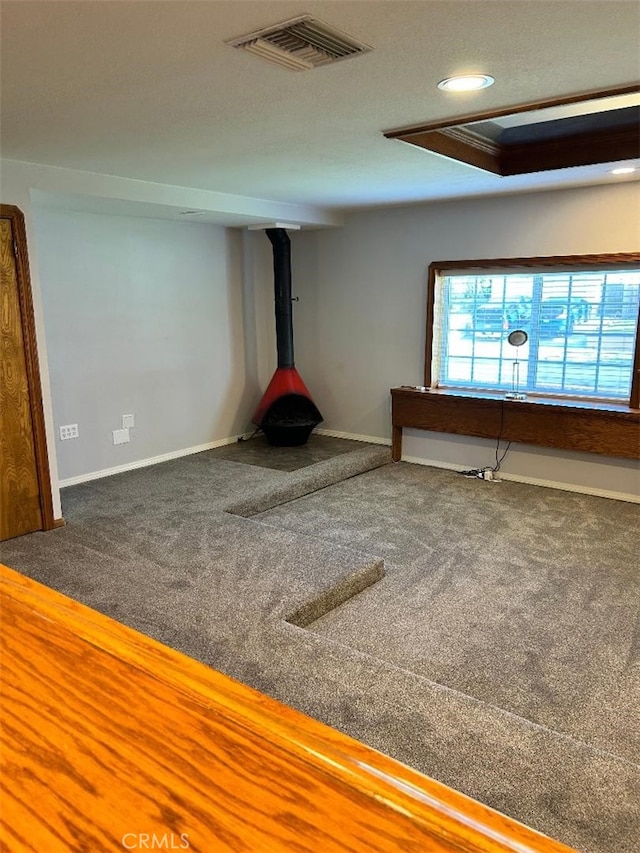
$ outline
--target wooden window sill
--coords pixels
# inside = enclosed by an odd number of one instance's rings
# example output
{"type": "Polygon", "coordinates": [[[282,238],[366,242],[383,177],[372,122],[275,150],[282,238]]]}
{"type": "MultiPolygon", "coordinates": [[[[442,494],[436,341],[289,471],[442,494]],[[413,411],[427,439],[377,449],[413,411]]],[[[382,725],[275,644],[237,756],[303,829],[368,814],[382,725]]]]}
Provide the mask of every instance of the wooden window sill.
{"type": "Polygon", "coordinates": [[[496,439],[500,436],[503,440],[576,451],[583,451],[616,457],[640,459],[640,410],[617,404],[554,398],[528,398],[524,400],[509,400],[498,394],[441,389],[430,390],[414,386],[392,388],[393,457],[396,462],[401,458],[402,428],[410,428],[496,439]]]}

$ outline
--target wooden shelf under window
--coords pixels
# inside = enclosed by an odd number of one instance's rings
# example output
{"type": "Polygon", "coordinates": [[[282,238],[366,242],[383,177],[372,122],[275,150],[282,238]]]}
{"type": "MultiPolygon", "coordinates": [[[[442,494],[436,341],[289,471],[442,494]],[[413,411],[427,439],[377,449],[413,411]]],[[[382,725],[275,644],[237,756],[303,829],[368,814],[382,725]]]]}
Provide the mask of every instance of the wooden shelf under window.
{"type": "Polygon", "coordinates": [[[616,405],[542,398],[534,398],[521,401],[509,400],[497,395],[469,393],[446,390],[425,390],[412,386],[391,388],[393,440],[392,454],[394,461],[399,461],[402,453],[402,429],[409,428],[495,439],[500,436],[504,440],[574,451],[583,451],[611,456],[636,459],[640,459],[640,410],[616,405]]]}

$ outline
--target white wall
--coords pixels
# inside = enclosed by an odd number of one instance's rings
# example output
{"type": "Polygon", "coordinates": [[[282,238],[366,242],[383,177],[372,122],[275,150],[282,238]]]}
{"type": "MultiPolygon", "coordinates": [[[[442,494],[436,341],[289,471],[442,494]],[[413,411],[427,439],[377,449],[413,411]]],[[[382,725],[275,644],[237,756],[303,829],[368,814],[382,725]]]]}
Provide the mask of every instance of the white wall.
{"type": "MultiPolygon", "coordinates": [[[[461,258],[638,250],[640,208],[637,182],[619,185],[425,205],[356,214],[339,230],[292,233],[293,292],[301,298],[294,308],[297,365],[325,417],[325,429],[386,439],[390,436],[389,387],[422,382],[427,267],[432,261],[461,258]]],[[[1,201],[21,207],[26,220],[55,516],[60,517],[56,449],[65,453],[62,477],[71,477],[73,472],[122,464],[130,458],[180,449],[213,436],[227,437],[247,428],[251,413],[275,366],[272,259],[269,243],[262,232],[243,234],[194,223],[164,223],[175,237],[174,228],[209,228],[216,249],[213,275],[216,333],[231,346],[208,392],[219,408],[201,410],[203,423],[166,411],[164,400],[148,401],[148,411],[161,414],[155,438],[137,426],[132,444],[102,449],[95,458],[73,449],[75,441],[60,443],[55,431],[49,379],[49,359],[56,360],[56,398],[59,377],[64,385],[84,353],[77,353],[66,366],[46,340],[40,278],[41,265],[49,286],[51,251],[58,258],[56,278],[63,289],[72,287],[59,267],[65,256],[83,252],[78,233],[58,225],[64,240],[54,248],[41,226],[35,234],[31,189],[38,188],[51,192],[98,192],[93,185],[78,188],[67,170],[2,162],[1,201]],[[217,325],[226,309],[227,326],[217,325]],[[173,436],[174,447],[168,447],[167,432],[173,436]],[[39,242],[46,257],[42,265],[39,242]],[[232,375],[238,384],[225,381],[232,375]]],[[[503,468],[517,476],[564,483],[582,488],[633,494],[639,491],[635,464],[588,454],[573,454],[514,445],[503,468]]],[[[478,439],[418,432],[405,438],[405,455],[463,467],[491,464],[495,445],[478,439]]],[[[97,400],[99,428],[112,432],[127,402],[140,422],[147,403],[137,412],[130,398],[120,397],[104,411],[97,400]]],[[[122,242],[112,230],[113,259],[100,228],[93,247],[101,264],[124,263],[122,242]]],[[[130,259],[132,272],[140,273],[161,238],[158,229],[130,259]]],[[[92,418],[66,409],[56,412],[57,423],[79,423],[82,438],[92,418]]],[[[124,383],[132,381],[129,347],[129,343],[115,355],[124,383]]],[[[73,287],[80,288],[95,272],[108,290],[112,284],[99,268],[78,269],[73,287]]],[[[151,219],[96,216],[111,223],[136,223],[128,238],[151,219]]],[[[160,187],[157,202],[182,204],[172,189],[160,187]]],[[[183,404],[199,405],[191,386],[192,391],[177,390],[183,404]]],[[[38,210],[38,222],[57,215],[55,210],[38,210]]],[[[199,240],[197,254],[200,274],[206,253],[199,240]]],[[[87,226],[92,215],[78,214],[87,226]]],[[[105,183],[105,176],[87,176],[105,183]]],[[[73,395],[65,392],[65,407],[73,395]]],[[[179,282],[189,282],[185,271],[179,282]]]]}
{"type": "MultiPolygon", "coordinates": [[[[43,405],[49,460],[54,517],[59,518],[61,514],[57,458],[58,439],[54,421],[48,362],[48,350],[44,322],[44,311],[40,283],[40,265],[35,235],[33,209],[38,206],[135,216],[174,220],[179,210],[192,209],[203,210],[208,221],[240,227],[275,219],[324,226],[340,226],[343,218],[334,212],[305,205],[292,205],[189,188],[163,185],[63,168],[2,159],[0,163],[0,196],[3,203],[17,205],[25,216],[27,234],[37,341],[41,373],[43,405]]],[[[256,404],[257,382],[256,373],[258,360],[250,334],[246,340],[246,354],[250,357],[245,384],[241,390],[240,411],[248,411],[256,404]]],[[[254,283],[251,273],[251,258],[248,262],[237,294],[250,321],[250,327],[255,333],[254,283]]],[[[179,446],[188,438],[176,437],[179,446]]],[[[128,452],[122,447],[118,461],[128,452]]],[[[66,467],[61,476],[67,478],[66,467]]]]}
{"type": "MultiPolygon", "coordinates": [[[[423,384],[426,288],[428,264],[442,260],[637,251],[640,245],[640,195],[638,182],[617,185],[431,204],[353,214],[341,230],[305,232],[292,235],[293,290],[301,297],[295,313],[297,362],[305,367],[301,373],[325,418],[323,428],[351,434],[386,438],[390,436],[389,387],[405,384],[423,384]]],[[[531,480],[550,481],[587,490],[632,494],[639,494],[637,464],[628,461],[514,445],[503,465],[504,473],[531,480]]],[[[405,456],[460,467],[479,467],[492,463],[496,442],[418,431],[407,434],[403,448],[405,456]]]]}
{"type": "Polygon", "coordinates": [[[241,233],[220,226],[75,212],[50,208],[34,210],[35,233],[39,262],[60,479],[72,478],[224,439],[245,430],[250,402],[244,399],[245,377],[241,233]],[[113,446],[112,431],[121,427],[121,414],[134,413],[135,423],[129,444],[113,446]],[[79,439],[60,441],[58,426],[78,423],[79,439]]]}

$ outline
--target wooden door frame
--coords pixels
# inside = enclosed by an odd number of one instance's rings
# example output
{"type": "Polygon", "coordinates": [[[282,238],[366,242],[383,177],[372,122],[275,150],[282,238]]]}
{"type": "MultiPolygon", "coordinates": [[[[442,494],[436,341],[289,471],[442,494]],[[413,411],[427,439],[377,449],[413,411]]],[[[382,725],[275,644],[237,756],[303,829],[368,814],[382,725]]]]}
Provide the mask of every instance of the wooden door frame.
{"type": "Polygon", "coordinates": [[[47,446],[40,374],[28,257],[25,221],[22,211],[15,205],[0,204],[0,218],[11,220],[14,242],[17,288],[21,319],[34,443],[36,470],[38,481],[43,530],[51,530],[64,522],[54,520],[49,460],[47,446]]]}

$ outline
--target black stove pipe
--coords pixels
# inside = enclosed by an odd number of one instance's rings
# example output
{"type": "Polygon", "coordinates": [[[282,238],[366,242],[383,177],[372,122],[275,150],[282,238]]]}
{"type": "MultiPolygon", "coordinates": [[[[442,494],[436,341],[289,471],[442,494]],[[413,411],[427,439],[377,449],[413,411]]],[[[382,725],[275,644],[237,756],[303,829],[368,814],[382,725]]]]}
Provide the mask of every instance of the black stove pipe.
{"type": "Polygon", "coordinates": [[[273,256],[275,299],[275,308],[277,351],[277,367],[282,368],[294,367],[293,323],[292,313],[290,240],[285,229],[281,228],[268,228],[265,232],[273,246],[273,256]]]}

